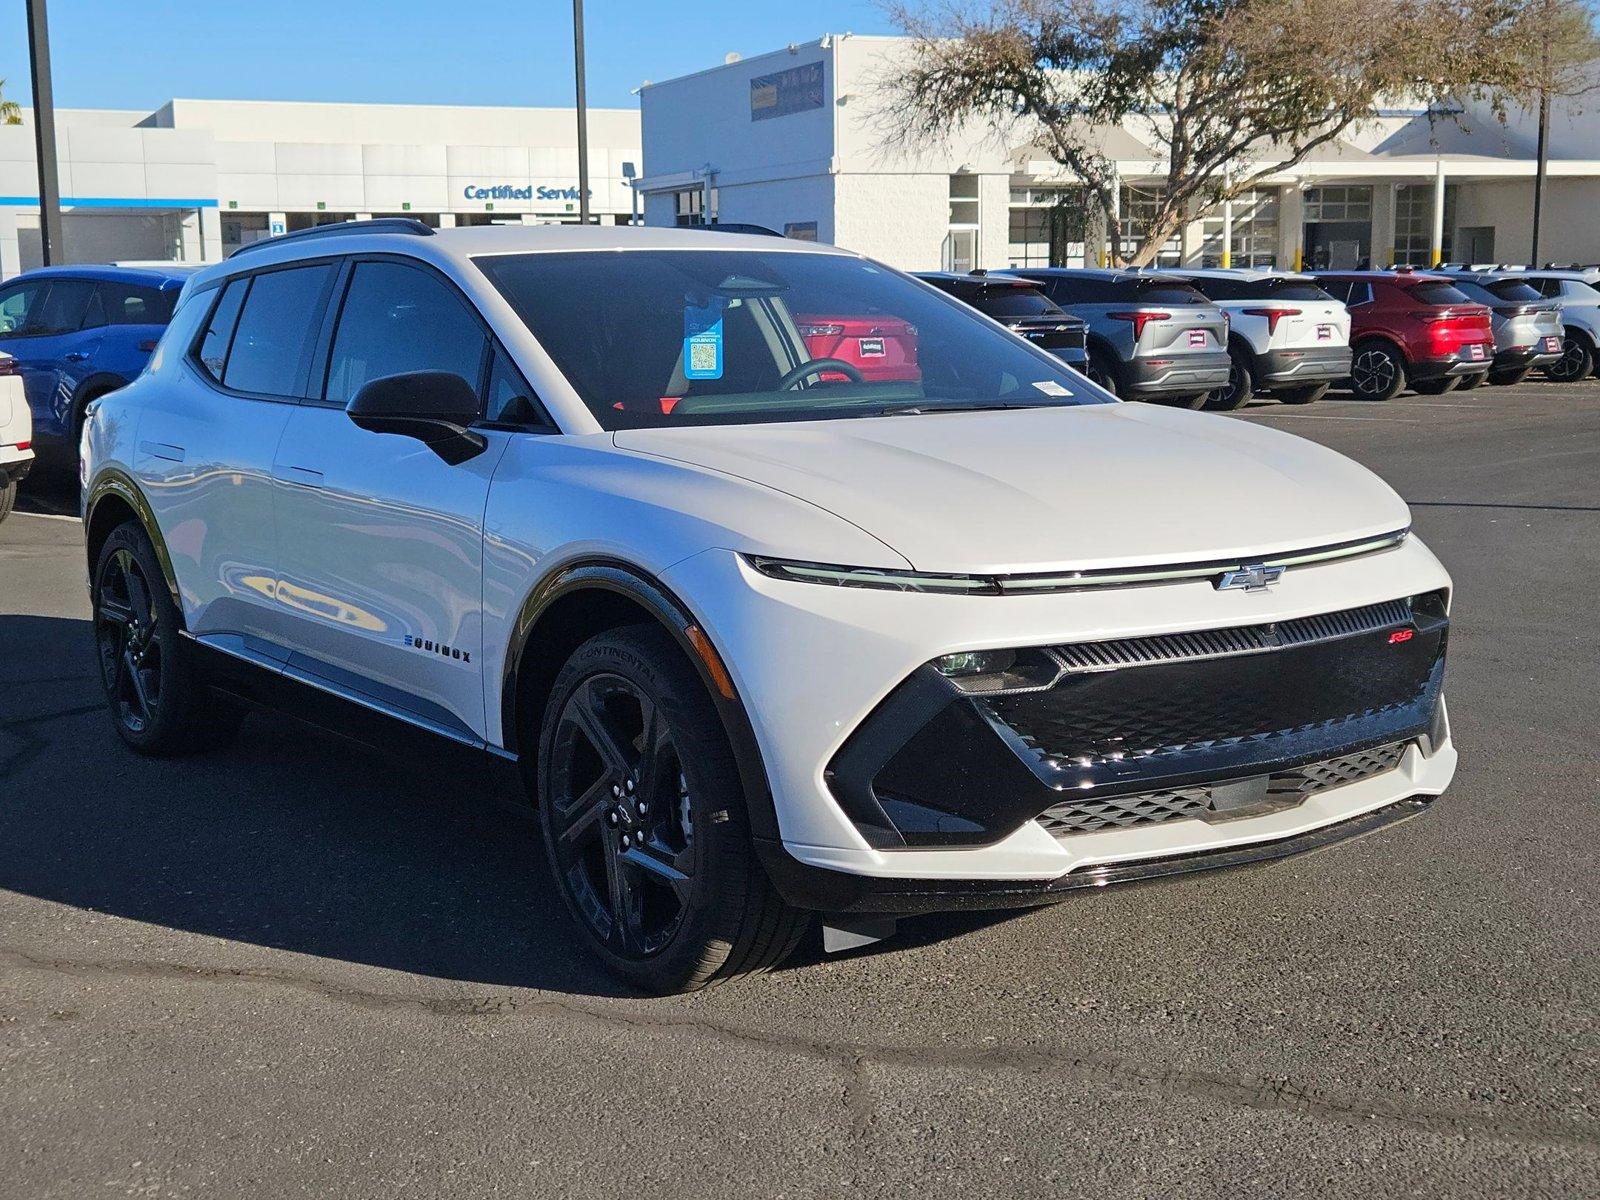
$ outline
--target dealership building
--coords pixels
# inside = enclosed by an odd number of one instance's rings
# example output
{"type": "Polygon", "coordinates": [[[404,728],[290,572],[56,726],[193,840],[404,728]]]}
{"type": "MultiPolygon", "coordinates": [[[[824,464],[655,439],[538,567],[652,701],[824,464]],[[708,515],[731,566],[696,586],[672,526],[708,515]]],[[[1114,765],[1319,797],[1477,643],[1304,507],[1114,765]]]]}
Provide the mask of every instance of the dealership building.
{"type": "MultiPolygon", "coordinates": [[[[173,100],[154,111],[57,110],[59,173],[67,261],[158,260],[215,261],[238,246],[272,234],[340,220],[399,215],[416,217],[432,225],[576,222],[579,208],[575,116],[571,109],[173,100]]],[[[38,265],[41,257],[32,112],[24,110],[22,126],[0,126],[0,279],[38,265]]],[[[590,212],[606,223],[628,223],[635,194],[627,181],[643,169],[638,113],[630,109],[589,110],[590,212]]]]}
{"type": "MultiPolygon", "coordinates": [[[[909,269],[1096,264],[1108,249],[1103,229],[1077,182],[1024,134],[1008,139],[978,127],[939,146],[897,146],[896,123],[882,99],[882,79],[909,47],[907,40],[846,35],[824,37],[642,88],[641,115],[648,170],[640,184],[648,224],[751,223],[844,246],[909,269]]],[[[1489,112],[1468,112],[1460,123],[1398,108],[1268,179],[1251,193],[1189,225],[1161,249],[1162,263],[1342,267],[1444,261],[1525,262],[1530,252],[1535,130],[1529,119],[1499,120],[1489,112]]],[[[1552,120],[1549,174],[1541,239],[1542,257],[1594,263],[1600,256],[1600,123],[1558,107],[1552,120]]],[[[1120,215],[1130,221],[1158,200],[1165,167],[1162,155],[1128,127],[1103,131],[1101,151],[1117,165],[1120,215]]]]}

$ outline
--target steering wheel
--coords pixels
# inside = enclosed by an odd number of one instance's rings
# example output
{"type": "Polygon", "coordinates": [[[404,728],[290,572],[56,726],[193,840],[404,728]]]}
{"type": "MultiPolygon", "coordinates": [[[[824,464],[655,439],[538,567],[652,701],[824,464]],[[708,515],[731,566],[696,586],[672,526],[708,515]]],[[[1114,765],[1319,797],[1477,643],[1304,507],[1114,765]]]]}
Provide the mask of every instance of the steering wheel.
{"type": "Polygon", "coordinates": [[[778,382],[775,389],[780,391],[789,389],[810,376],[826,371],[836,371],[846,375],[852,381],[858,383],[866,382],[864,374],[853,364],[837,358],[817,358],[787,371],[778,382]]]}

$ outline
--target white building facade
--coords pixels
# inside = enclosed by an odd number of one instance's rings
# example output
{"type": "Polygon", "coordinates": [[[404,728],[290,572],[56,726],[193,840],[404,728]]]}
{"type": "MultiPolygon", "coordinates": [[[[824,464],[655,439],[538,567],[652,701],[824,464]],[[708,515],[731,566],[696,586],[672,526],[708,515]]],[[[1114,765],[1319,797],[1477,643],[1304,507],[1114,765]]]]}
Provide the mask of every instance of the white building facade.
{"type": "MultiPolygon", "coordinates": [[[[276,233],[333,221],[383,216],[413,216],[438,227],[458,224],[576,222],[579,208],[575,114],[567,109],[175,100],[154,111],[57,110],[58,152],[67,262],[130,260],[213,261],[242,244],[276,233]]],[[[0,126],[0,279],[40,264],[37,179],[31,111],[20,126],[0,126]]],[[[638,113],[624,109],[589,110],[590,219],[627,224],[634,196],[626,177],[643,172],[638,113]]]]}
{"type": "MultiPolygon", "coordinates": [[[[641,119],[650,172],[640,181],[647,224],[752,223],[797,237],[817,237],[908,269],[1097,264],[1106,258],[1105,230],[1076,181],[1038,149],[975,127],[940,146],[901,147],[879,97],[882,77],[909,45],[904,39],[832,35],[650,86],[641,91],[641,119]]],[[[1312,158],[1268,176],[1254,192],[1192,223],[1161,250],[1167,264],[1346,268],[1446,261],[1525,263],[1530,255],[1535,130],[1528,116],[1503,124],[1486,112],[1430,122],[1424,110],[1386,112],[1312,158]]],[[[1600,262],[1600,123],[1558,107],[1552,121],[1549,175],[1541,237],[1541,259],[1600,262]]],[[[1166,167],[1161,154],[1127,128],[1105,134],[1105,152],[1118,164],[1120,213],[1127,219],[1158,198],[1166,167]]]]}

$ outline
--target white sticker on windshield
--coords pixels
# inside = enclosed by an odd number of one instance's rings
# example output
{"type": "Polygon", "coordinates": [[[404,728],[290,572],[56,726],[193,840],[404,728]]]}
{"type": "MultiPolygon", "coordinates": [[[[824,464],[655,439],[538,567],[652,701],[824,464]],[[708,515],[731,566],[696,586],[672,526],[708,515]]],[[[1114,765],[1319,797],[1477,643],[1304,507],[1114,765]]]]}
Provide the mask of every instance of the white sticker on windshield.
{"type": "Polygon", "coordinates": [[[1032,385],[1041,392],[1047,395],[1059,397],[1068,397],[1072,395],[1070,391],[1053,380],[1035,381],[1032,385]]]}

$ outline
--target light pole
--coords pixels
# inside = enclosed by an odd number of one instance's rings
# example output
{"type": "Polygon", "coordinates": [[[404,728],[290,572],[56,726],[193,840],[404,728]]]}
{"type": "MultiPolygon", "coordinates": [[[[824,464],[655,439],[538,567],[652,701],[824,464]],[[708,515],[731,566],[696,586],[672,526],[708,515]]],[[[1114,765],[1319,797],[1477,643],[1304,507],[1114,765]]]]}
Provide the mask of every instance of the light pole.
{"type": "Polygon", "coordinates": [[[27,0],[27,21],[29,37],[32,99],[39,187],[40,221],[42,262],[45,267],[58,262],[65,254],[61,215],[46,8],[46,0],[27,0]]]}
{"type": "Polygon", "coordinates": [[[588,147],[587,130],[585,66],[583,0],[573,0],[574,37],[579,205],[580,223],[589,224],[589,176],[587,156],[588,147]]]}

